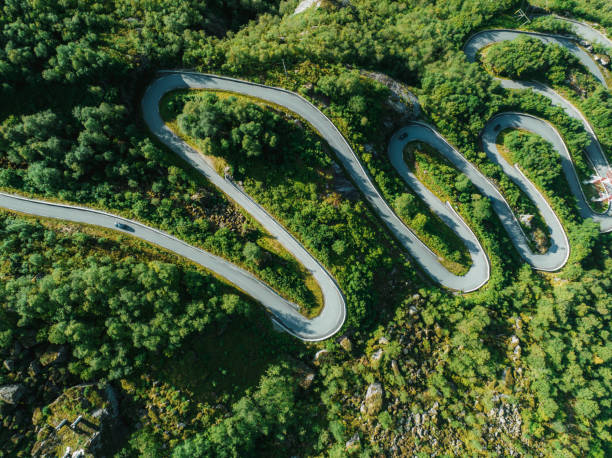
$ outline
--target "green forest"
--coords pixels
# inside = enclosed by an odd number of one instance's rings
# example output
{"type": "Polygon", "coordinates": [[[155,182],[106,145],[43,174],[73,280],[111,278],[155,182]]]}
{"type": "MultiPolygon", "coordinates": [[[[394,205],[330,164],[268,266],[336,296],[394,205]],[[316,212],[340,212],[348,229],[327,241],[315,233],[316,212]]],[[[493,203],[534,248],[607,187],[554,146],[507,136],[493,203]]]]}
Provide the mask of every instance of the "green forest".
{"type": "MultiPolygon", "coordinates": [[[[487,197],[427,143],[408,143],[404,160],[429,190],[455,208],[479,240],[490,263],[490,280],[476,292],[462,293],[437,285],[392,235],[319,132],[291,111],[261,100],[222,91],[177,90],[164,96],[159,109],[167,126],[235,182],[282,225],[333,276],[346,301],[346,321],[338,334],[321,342],[304,342],[281,330],[264,307],[217,274],[160,247],[118,231],[0,209],[0,456],[64,456],[67,448],[84,450],[85,456],[149,457],[352,456],[610,456],[612,452],[612,237],[591,220],[581,218],[553,146],[535,134],[515,129],[499,132],[497,146],[523,170],[558,215],[572,246],[567,264],[557,272],[535,271],[520,257],[487,197]],[[56,431],[60,417],[68,424],[56,431]]],[[[141,99],[161,70],[182,69],[232,77],[295,91],[323,112],[344,136],[390,207],[451,272],[462,275],[472,266],[467,247],[400,178],[386,154],[392,134],[416,118],[428,123],[495,184],[516,214],[535,214],[529,235],[533,250],[547,253],[548,230],[533,203],[483,152],[481,132],[495,114],[514,110],[544,119],[560,132],[582,181],[594,173],[584,150],[589,138],[582,124],[534,90],[504,90],[495,77],[546,84],[572,102],[590,122],[608,160],[612,160],[612,94],[564,48],[528,37],[491,44],[469,63],[462,47],[475,32],[503,27],[573,36],[572,28],[549,13],[584,21],[612,38],[612,12],[608,0],[349,0],[324,0],[297,14],[298,0],[85,0],[3,0],[0,11],[0,192],[89,207],[141,222],[242,267],[312,318],[320,313],[324,298],[314,277],[262,225],[153,135],[143,120],[141,99]],[[520,8],[532,19],[528,22],[515,13],[520,8]],[[396,94],[414,93],[416,101],[396,94]]],[[[594,54],[612,56],[612,50],[595,44],[594,54]]],[[[601,66],[602,73],[611,84],[610,67],[601,66]]],[[[599,191],[584,184],[589,199],[599,191]]]]}

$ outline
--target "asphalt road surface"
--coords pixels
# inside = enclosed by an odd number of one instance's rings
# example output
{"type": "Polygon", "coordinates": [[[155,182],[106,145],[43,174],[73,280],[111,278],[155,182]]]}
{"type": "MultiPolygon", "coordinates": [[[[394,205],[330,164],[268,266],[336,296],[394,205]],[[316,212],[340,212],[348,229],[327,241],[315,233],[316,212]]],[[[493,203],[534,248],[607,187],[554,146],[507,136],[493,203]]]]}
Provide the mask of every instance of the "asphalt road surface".
{"type": "MultiPolygon", "coordinates": [[[[300,314],[296,305],[284,299],[253,275],[225,260],[181,241],[168,234],[140,223],[88,208],[59,204],[0,193],[0,206],[23,213],[95,225],[117,230],[153,243],[191,260],[223,277],[266,307],[281,327],[300,339],[312,341],[329,338],[341,328],[346,318],[345,300],[333,277],[301,244],[268,213],[232,182],[219,175],[203,156],[184,142],[164,124],[159,111],[159,102],[166,93],[179,89],[207,89],[229,91],[258,98],[285,107],[310,123],[328,143],[353,181],[391,232],[426,273],[443,286],[465,292],[476,290],[488,281],[490,274],[489,261],[476,236],[448,203],[444,204],[419,181],[403,162],[402,149],[407,142],[417,140],[430,144],[470,178],[476,187],[491,200],[494,208],[520,254],[535,269],[551,271],[561,268],[567,260],[570,248],[566,235],[558,219],[544,198],[516,166],[507,163],[495,148],[497,133],[505,128],[522,128],[538,134],[553,144],[562,159],[563,169],[571,189],[577,198],[581,214],[599,221],[603,230],[612,230],[611,213],[595,214],[583,194],[569,154],[558,132],[548,122],[520,113],[503,113],[490,120],[483,131],[483,147],[491,160],[499,164],[507,175],[533,200],[550,229],[551,246],[546,254],[535,254],[529,249],[526,237],[510,208],[495,186],[429,125],[417,122],[411,123],[394,134],[389,146],[390,160],[404,180],[433,210],[447,224],[462,238],[470,253],[473,264],[465,276],[454,275],[443,267],[438,257],[407,228],[381,196],[368,173],[342,135],[325,115],[301,96],[286,90],[219,76],[183,71],[166,71],[148,87],[142,101],[143,116],[151,132],[257,220],[273,236],[315,277],[323,292],[324,306],[318,317],[309,320],[300,314]],[[123,228],[116,227],[117,222],[124,224],[123,228]]],[[[572,104],[547,87],[539,84],[501,80],[504,86],[510,88],[529,88],[543,94],[583,123],[592,140],[587,153],[598,173],[609,166],[589,123],[572,104]]],[[[482,31],[468,39],[465,48],[467,58],[474,61],[479,49],[493,42],[513,39],[525,32],[501,30],[482,31]]],[[[605,85],[602,73],[593,60],[571,40],[561,37],[528,33],[546,42],[555,42],[569,49],[605,85]]]]}

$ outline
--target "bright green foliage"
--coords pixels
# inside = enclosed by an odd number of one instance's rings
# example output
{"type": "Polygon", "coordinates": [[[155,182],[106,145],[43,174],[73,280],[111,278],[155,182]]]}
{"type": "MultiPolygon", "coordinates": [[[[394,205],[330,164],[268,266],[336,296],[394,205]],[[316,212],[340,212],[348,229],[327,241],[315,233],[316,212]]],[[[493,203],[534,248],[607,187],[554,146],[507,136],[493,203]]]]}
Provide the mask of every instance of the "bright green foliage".
{"type": "Polygon", "coordinates": [[[109,242],[100,243],[83,233],[72,233],[70,237],[24,220],[3,215],[0,223],[3,239],[0,260],[6,267],[2,275],[0,335],[4,336],[4,348],[10,347],[13,340],[20,340],[23,330],[35,328],[42,341],[68,346],[74,357],[69,370],[85,379],[99,378],[118,379],[145,367],[151,356],[160,353],[170,357],[188,335],[203,330],[208,323],[228,313],[244,314],[248,307],[236,296],[224,293],[224,288],[218,281],[195,270],[160,261],[140,261],[128,255],[115,260],[96,251],[97,245],[115,246],[109,242]],[[91,246],[91,256],[81,257],[78,251],[91,246]]]}
{"type": "Polygon", "coordinates": [[[497,109],[501,101],[499,85],[481,71],[477,63],[467,64],[463,56],[457,56],[448,62],[439,62],[429,67],[423,79],[423,88],[426,94],[423,98],[424,109],[428,112],[439,128],[444,132],[451,131],[454,135],[449,139],[452,143],[457,143],[463,153],[469,158],[472,151],[461,148],[466,142],[475,140],[483,128],[485,123],[497,109]]]}
{"type": "MultiPolygon", "coordinates": [[[[298,377],[277,364],[247,378],[239,390],[221,383],[241,376],[235,369],[237,348],[201,358],[192,345],[199,329],[208,330],[207,343],[223,339],[225,316],[245,311],[244,301],[213,279],[156,251],[153,256],[111,241],[39,227],[17,218],[2,219],[0,349],[3,361],[14,356],[15,341],[34,337],[39,347],[62,341],[71,351],[71,368],[92,381],[117,377],[131,436],[120,456],[168,456],[178,441],[188,440],[177,452],[185,456],[344,455],[346,441],[358,432],[362,456],[382,456],[397,445],[397,456],[492,454],[493,447],[533,456],[610,456],[610,310],[611,242],[591,221],[582,222],[544,143],[516,134],[511,147],[537,173],[571,240],[571,256],[567,267],[550,275],[533,272],[518,256],[489,204],[463,177],[445,168],[435,177],[456,202],[492,260],[492,278],[484,290],[468,295],[452,295],[421,279],[359,195],[336,193],[333,157],[299,121],[250,102],[225,103],[220,99],[201,110],[193,101],[190,123],[198,137],[209,138],[210,151],[232,162],[232,174],[332,271],[346,296],[349,309],[346,331],[355,349],[350,355],[329,340],[330,359],[312,368],[314,348],[297,343],[281,346],[248,317],[230,336],[247,335],[261,352],[308,364],[317,375],[309,392],[297,387],[298,377]],[[493,397],[516,406],[523,424],[518,435],[489,436],[493,397]],[[437,423],[429,419],[423,428],[437,433],[436,446],[398,425],[411,414],[429,412],[437,402],[437,423]],[[369,383],[382,382],[386,395],[382,412],[368,421],[358,411],[369,383]],[[168,361],[165,350],[175,355],[174,377],[165,377],[150,362],[168,361]],[[208,393],[210,404],[196,402],[195,386],[208,393]],[[519,357],[507,346],[514,334],[520,341],[519,357]],[[369,358],[380,348],[384,353],[377,366],[369,358]],[[261,378],[260,385],[244,392],[245,386],[261,378]],[[144,428],[135,428],[144,409],[144,428]],[[530,157],[523,153],[533,148],[541,154],[530,157]]],[[[441,254],[450,258],[454,251],[451,238],[393,171],[385,153],[389,136],[406,121],[388,104],[389,90],[360,73],[361,69],[380,71],[412,86],[422,105],[422,113],[456,148],[498,184],[511,202],[523,206],[523,198],[483,153],[478,137],[485,122],[497,111],[520,110],[546,118],[563,134],[580,174],[591,171],[581,154],[587,138],[581,125],[535,93],[504,92],[479,64],[468,64],[460,50],[468,35],[482,28],[518,24],[513,16],[521,1],[443,0],[322,2],[321,7],[292,16],[296,1],[47,1],[6,0],[0,8],[0,185],[14,190],[110,208],[149,222],[256,271],[270,286],[305,299],[298,270],[265,248],[264,237],[219,194],[151,140],[141,122],[140,95],[151,78],[161,68],[188,67],[281,86],[300,92],[330,117],[360,157],[388,202],[411,216],[415,228],[437,235],[441,254]]],[[[554,83],[585,113],[609,155],[612,147],[610,94],[562,58],[563,52],[527,42],[510,43],[497,55],[504,70],[554,83]]],[[[30,411],[53,400],[35,396],[37,405],[0,406],[2,444],[9,454],[30,454],[33,437],[30,411]]],[[[611,26],[608,0],[531,0],[535,4],[611,26]]],[[[29,358],[13,374],[0,367],[2,385],[21,377],[36,387],[54,380],[28,376],[29,358]]],[[[565,31],[546,19],[532,26],[565,31]]],[[[71,375],[64,383],[77,384],[81,380],[71,375]]]]}
{"type": "Polygon", "coordinates": [[[412,219],[415,215],[415,202],[416,198],[411,194],[403,193],[396,198],[395,203],[395,208],[397,212],[400,217],[406,220],[412,219]]]}
{"type": "Polygon", "coordinates": [[[600,142],[603,146],[609,158],[612,157],[612,93],[599,86],[583,103],[584,110],[589,113],[589,120],[593,123],[600,142]]]}
{"type": "Polygon", "coordinates": [[[210,146],[210,150],[204,152],[225,155],[245,154],[247,158],[265,153],[269,157],[272,151],[278,152],[277,147],[279,140],[280,118],[278,114],[268,111],[253,103],[239,100],[235,97],[220,99],[214,94],[206,94],[197,102],[188,102],[177,119],[179,126],[184,132],[193,137],[206,138],[210,146]]]}
{"type": "MultiPolygon", "coordinates": [[[[242,181],[246,192],[291,230],[319,261],[330,268],[346,296],[349,309],[347,320],[351,323],[359,323],[372,312],[367,306],[380,294],[388,294],[390,289],[385,287],[391,279],[390,271],[403,269],[401,262],[393,262],[389,251],[381,248],[383,237],[372,214],[361,201],[348,200],[333,191],[333,181],[324,175],[331,165],[331,157],[324,148],[320,138],[298,120],[268,106],[262,106],[240,97],[232,96],[224,98],[205,91],[191,95],[179,92],[171,95],[166,103],[176,112],[181,135],[185,134],[208,154],[221,157],[227,161],[235,179],[242,181]],[[259,129],[262,149],[249,153],[249,145],[244,145],[242,133],[250,128],[259,129]],[[243,117],[245,111],[252,112],[256,122],[247,122],[248,117],[243,117]]],[[[350,100],[348,89],[339,85],[342,81],[355,88],[370,88],[369,96],[377,93],[368,82],[352,73],[341,79],[325,78],[322,91],[331,92],[335,91],[350,100]]],[[[256,248],[247,243],[242,253],[247,262],[254,263],[251,252],[256,248]]],[[[347,113],[350,118],[363,128],[359,118],[347,113]]],[[[266,265],[261,271],[265,273],[273,267],[266,265]]]]}
{"type": "MultiPolygon", "coordinates": [[[[173,455],[178,458],[205,457],[209,456],[230,457],[252,456],[257,454],[257,442],[262,436],[270,438],[278,447],[286,438],[287,430],[294,425],[298,418],[294,411],[296,388],[294,381],[287,372],[286,367],[278,366],[272,366],[260,381],[258,388],[253,393],[249,393],[233,405],[231,416],[221,421],[209,429],[205,434],[197,435],[174,450],[173,455]]],[[[268,447],[275,447],[272,443],[268,447]]]]}
{"type": "Polygon", "coordinates": [[[530,175],[541,188],[561,190],[566,184],[561,165],[561,159],[558,153],[550,143],[535,135],[525,132],[513,130],[504,136],[504,146],[512,152],[513,159],[522,167],[530,172],[530,175]]]}
{"type": "Polygon", "coordinates": [[[510,41],[500,42],[492,45],[487,49],[483,60],[486,66],[491,67],[492,71],[501,76],[521,80],[532,80],[544,77],[554,84],[562,84],[569,67],[577,65],[577,59],[565,48],[552,44],[547,44],[536,38],[526,36],[510,41]]]}

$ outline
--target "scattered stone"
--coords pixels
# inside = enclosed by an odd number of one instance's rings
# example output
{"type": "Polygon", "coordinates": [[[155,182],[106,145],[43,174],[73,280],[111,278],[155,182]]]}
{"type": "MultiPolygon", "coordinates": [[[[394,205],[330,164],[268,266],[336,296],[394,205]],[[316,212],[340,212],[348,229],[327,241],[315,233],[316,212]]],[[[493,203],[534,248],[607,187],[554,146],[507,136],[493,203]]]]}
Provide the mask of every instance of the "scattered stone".
{"type": "Polygon", "coordinates": [[[99,409],[98,409],[92,413],[92,418],[97,419],[101,419],[110,415],[109,411],[105,408],[101,408],[99,409]]]}
{"type": "Polygon", "coordinates": [[[56,432],[60,431],[63,427],[68,425],[68,420],[66,419],[62,419],[59,424],[58,423],[55,427],[55,430],[56,432]]]}
{"type": "Polygon", "coordinates": [[[380,364],[380,362],[384,353],[382,349],[378,349],[378,350],[374,352],[371,356],[371,363],[373,367],[374,368],[378,368],[380,364]]]}
{"type": "Polygon", "coordinates": [[[15,364],[14,360],[8,359],[4,361],[3,364],[4,367],[7,371],[12,372],[15,370],[15,364]]]}
{"type": "Polygon", "coordinates": [[[401,374],[399,369],[398,364],[396,360],[392,360],[391,365],[393,371],[395,376],[400,376],[401,374]]]}
{"type": "Polygon", "coordinates": [[[408,310],[410,316],[414,317],[415,316],[418,314],[418,309],[414,306],[410,306],[408,310]]]}
{"type": "Polygon", "coordinates": [[[329,355],[329,351],[325,349],[324,349],[317,351],[317,353],[315,354],[314,361],[316,363],[323,361],[325,358],[325,357],[329,355]]]}
{"type": "Polygon", "coordinates": [[[381,345],[385,345],[389,343],[389,340],[385,337],[380,337],[378,341],[379,344],[381,345]]]}
{"type": "Polygon", "coordinates": [[[15,384],[11,385],[6,385],[0,386],[0,400],[10,404],[14,404],[18,403],[25,393],[25,387],[20,384],[15,384]]]}
{"type": "Polygon", "coordinates": [[[345,351],[350,352],[352,351],[352,344],[348,337],[343,337],[339,342],[341,347],[344,348],[345,351]]]}
{"type": "Polygon", "coordinates": [[[299,384],[302,388],[306,390],[309,389],[313,382],[315,377],[315,373],[308,373],[303,377],[299,383],[299,384]]]}
{"type": "Polygon", "coordinates": [[[383,354],[384,353],[382,349],[378,349],[377,351],[373,353],[371,358],[373,362],[374,361],[378,361],[382,358],[383,354]]]}
{"type": "Polygon", "coordinates": [[[531,224],[534,217],[534,215],[530,214],[521,214],[519,217],[520,222],[526,226],[526,227],[531,228],[532,226],[531,224]]]}
{"type": "Polygon", "coordinates": [[[593,51],[593,47],[591,43],[585,40],[580,40],[579,42],[581,46],[585,48],[588,52],[592,53],[593,51]]]}
{"type": "Polygon", "coordinates": [[[610,57],[609,57],[606,55],[600,54],[598,54],[594,56],[594,59],[601,64],[601,65],[606,67],[610,65],[610,57]]]}
{"type": "Polygon", "coordinates": [[[315,9],[320,7],[321,1],[322,0],[302,0],[298,5],[294,11],[293,15],[296,15],[301,13],[312,7],[316,8],[315,9]]]}
{"type": "Polygon", "coordinates": [[[520,317],[517,317],[515,320],[515,324],[514,326],[516,330],[521,330],[522,328],[522,321],[520,317]]]}
{"type": "Polygon", "coordinates": [[[67,389],[47,407],[52,418],[62,419],[54,428],[48,428],[47,421],[40,415],[31,417],[34,425],[39,427],[36,443],[32,446],[32,456],[55,456],[57,450],[65,450],[69,444],[73,449],[71,456],[102,456],[101,452],[106,445],[122,440],[126,433],[125,426],[118,416],[118,408],[116,396],[109,384],[104,390],[89,384],[75,386],[67,389]]]}
{"type": "Polygon", "coordinates": [[[33,360],[29,365],[28,367],[28,371],[30,375],[34,376],[39,375],[42,371],[42,367],[39,361],[38,360],[33,360]]]}
{"type": "Polygon", "coordinates": [[[68,356],[68,351],[66,347],[61,347],[56,351],[49,351],[44,353],[40,358],[40,362],[44,368],[53,364],[60,364],[66,361],[68,356]]]}
{"type": "Polygon", "coordinates": [[[511,338],[510,343],[510,348],[514,348],[515,347],[519,344],[519,340],[517,336],[515,335],[514,334],[511,338]]]}
{"type": "Polygon", "coordinates": [[[381,410],[383,401],[383,389],[381,383],[373,383],[369,385],[366,394],[365,401],[365,408],[367,415],[375,415],[381,410]]]}
{"type": "Polygon", "coordinates": [[[353,451],[359,448],[360,446],[360,438],[358,433],[356,432],[351,438],[350,440],[346,442],[346,450],[349,451],[353,451]]]}

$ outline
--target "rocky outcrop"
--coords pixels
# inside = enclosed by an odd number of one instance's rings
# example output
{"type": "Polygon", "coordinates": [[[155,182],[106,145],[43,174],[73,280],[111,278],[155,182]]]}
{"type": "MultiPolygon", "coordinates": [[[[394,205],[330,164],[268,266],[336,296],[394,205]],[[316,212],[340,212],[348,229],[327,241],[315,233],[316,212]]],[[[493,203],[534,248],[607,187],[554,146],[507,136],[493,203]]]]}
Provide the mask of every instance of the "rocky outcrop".
{"type": "Polygon", "coordinates": [[[534,217],[534,215],[530,214],[522,214],[520,215],[519,216],[519,221],[524,225],[529,228],[533,227],[532,226],[532,221],[534,217]]]}
{"type": "Polygon", "coordinates": [[[350,440],[346,442],[346,449],[349,453],[355,451],[360,448],[360,440],[359,433],[356,432],[351,438],[350,440]]]}
{"type": "Polygon", "coordinates": [[[22,397],[25,393],[25,387],[20,384],[14,384],[10,385],[6,385],[0,386],[0,401],[11,404],[17,404],[22,397]]]}
{"type": "Polygon", "coordinates": [[[73,450],[69,456],[97,456],[106,445],[120,442],[125,435],[125,428],[119,416],[119,407],[115,392],[109,384],[104,390],[98,388],[94,385],[89,384],[75,386],[67,389],[54,401],[46,407],[49,413],[45,416],[35,415],[32,420],[37,430],[37,440],[32,449],[32,456],[55,456],[55,450],[73,450]],[[85,455],[80,455],[79,450],[85,455]]]}
{"type": "MultiPolygon", "coordinates": [[[[488,420],[488,424],[486,428],[488,439],[492,441],[502,436],[508,436],[514,438],[520,438],[522,426],[522,419],[520,415],[519,409],[516,404],[511,404],[501,401],[499,405],[491,409],[487,414],[488,420]]],[[[495,402],[501,399],[501,396],[496,396],[492,399],[495,402]]]]}
{"type": "Polygon", "coordinates": [[[383,386],[379,383],[373,383],[369,385],[367,390],[364,402],[362,406],[362,413],[365,413],[365,415],[372,416],[378,414],[382,407],[383,401],[383,386]]]}
{"type": "Polygon", "coordinates": [[[378,349],[377,351],[372,354],[371,358],[372,366],[376,368],[380,365],[380,362],[383,356],[384,352],[382,349],[378,349]]]}
{"type": "Polygon", "coordinates": [[[388,88],[391,94],[387,101],[388,105],[396,112],[404,118],[411,119],[415,119],[419,117],[420,113],[420,105],[417,97],[408,89],[406,85],[384,74],[375,72],[362,71],[363,75],[374,80],[388,88]]]}

